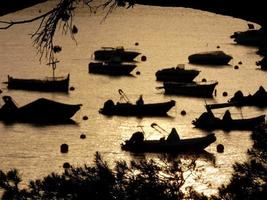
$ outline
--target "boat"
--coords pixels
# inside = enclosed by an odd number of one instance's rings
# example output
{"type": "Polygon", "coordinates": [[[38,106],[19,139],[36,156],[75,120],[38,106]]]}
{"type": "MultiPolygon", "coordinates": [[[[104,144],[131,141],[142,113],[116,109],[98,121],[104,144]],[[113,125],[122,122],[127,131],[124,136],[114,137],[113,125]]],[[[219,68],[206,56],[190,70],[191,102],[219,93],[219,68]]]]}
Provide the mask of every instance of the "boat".
{"type": "Polygon", "coordinates": [[[123,46],[118,46],[120,47],[102,47],[101,49],[94,51],[94,59],[97,60],[103,61],[107,61],[115,59],[119,59],[121,61],[127,61],[125,62],[133,61],[137,56],[141,54],[142,53],[137,52],[137,51],[125,49],[123,46]]]}
{"type": "Polygon", "coordinates": [[[233,57],[227,54],[222,51],[207,51],[209,52],[204,52],[193,54],[188,57],[190,63],[199,64],[216,65],[224,65],[228,64],[228,63],[233,57]]]}
{"type": "Polygon", "coordinates": [[[138,66],[137,65],[129,63],[113,62],[90,62],[88,67],[89,69],[89,73],[101,74],[114,75],[129,75],[133,69],[134,69],[138,66]]]}
{"type": "Polygon", "coordinates": [[[23,106],[19,107],[17,106],[11,96],[3,96],[4,105],[0,109],[0,120],[4,121],[13,122],[17,121],[26,122],[31,122],[46,123],[51,122],[55,123],[69,120],[80,108],[82,104],[76,104],[74,105],[62,103],[51,100],[44,98],[40,98],[23,106]]]}
{"type": "Polygon", "coordinates": [[[29,90],[35,91],[39,91],[56,92],[68,92],[69,90],[69,74],[65,77],[48,77],[44,79],[29,79],[15,78],[11,76],[8,75],[8,81],[6,82],[8,90],[9,89],[29,90]]]}
{"type": "Polygon", "coordinates": [[[234,32],[234,34],[230,36],[237,44],[245,45],[250,46],[260,46],[264,44],[266,44],[267,40],[266,41],[266,36],[263,30],[261,29],[258,30],[254,29],[248,29],[250,30],[234,32]]]}
{"type": "Polygon", "coordinates": [[[261,67],[262,70],[267,70],[267,57],[265,57],[261,60],[256,62],[256,65],[261,67]]]}
{"type": "Polygon", "coordinates": [[[209,111],[202,113],[200,117],[192,121],[192,124],[197,128],[205,129],[206,130],[210,130],[221,129],[229,131],[230,130],[252,130],[254,129],[261,124],[265,122],[265,115],[260,115],[255,117],[242,119],[232,119],[230,112],[227,109],[222,119],[215,117],[211,110],[207,110],[209,111]]]}
{"type": "Polygon", "coordinates": [[[185,83],[169,82],[165,82],[163,83],[163,87],[158,87],[159,89],[164,88],[165,92],[165,94],[170,94],[187,96],[206,97],[212,97],[215,88],[218,83],[217,81],[213,81],[211,82],[199,82],[185,83]]]}
{"type": "Polygon", "coordinates": [[[240,91],[235,92],[234,96],[227,101],[229,102],[223,103],[212,104],[206,105],[207,110],[208,109],[214,109],[228,107],[233,106],[238,107],[247,106],[266,107],[267,107],[267,93],[263,86],[260,86],[258,90],[252,95],[250,94],[246,96],[243,95],[242,91],[238,90],[240,91]]]}
{"type": "Polygon", "coordinates": [[[181,82],[192,82],[193,80],[200,72],[199,70],[191,69],[186,69],[185,70],[184,65],[178,65],[177,67],[167,68],[160,70],[158,70],[155,74],[157,82],[158,81],[164,81],[181,82]]]}
{"type": "Polygon", "coordinates": [[[121,146],[122,150],[134,152],[149,152],[168,153],[191,152],[198,152],[202,151],[211,144],[216,141],[216,137],[214,133],[212,133],[208,135],[203,137],[199,137],[184,139],[180,139],[180,138],[175,129],[173,128],[167,139],[163,138],[162,138],[158,140],[144,140],[144,133],[142,132],[135,132],[130,139],[125,141],[121,146]]]}
{"type": "Polygon", "coordinates": [[[120,88],[119,91],[120,96],[121,94],[121,99],[125,99],[125,102],[117,102],[116,104],[111,100],[107,100],[104,104],[103,108],[99,109],[99,113],[106,115],[110,115],[131,116],[162,116],[167,115],[167,112],[174,106],[175,106],[176,101],[172,100],[166,102],[154,103],[144,103],[144,101],[142,96],[141,94],[138,100],[137,100],[135,104],[131,103],[128,98],[120,88]]]}

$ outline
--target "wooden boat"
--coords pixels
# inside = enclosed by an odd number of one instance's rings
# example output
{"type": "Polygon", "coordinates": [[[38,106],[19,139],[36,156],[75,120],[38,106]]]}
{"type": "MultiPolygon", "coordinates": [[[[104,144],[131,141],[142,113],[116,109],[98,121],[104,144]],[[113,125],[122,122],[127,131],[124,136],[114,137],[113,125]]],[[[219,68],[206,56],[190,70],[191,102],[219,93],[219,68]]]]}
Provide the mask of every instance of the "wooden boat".
{"type": "Polygon", "coordinates": [[[224,65],[228,64],[228,63],[232,58],[232,56],[228,55],[222,51],[207,51],[209,52],[204,52],[190,55],[188,58],[190,63],[200,64],[215,65],[224,65]]]}
{"type": "Polygon", "coordinates": [[[175,68],[174,67],[170,68],[167,68],[160,70],[157,71],[155,75],[156,75],[156,80],[159,81],[164,81],[181,82],[192,82],[195,77],[200,73],[200,71],[192,69],[185,69],[184,66],[179,65],[175,68]]]}
{"type": "Polygon", "coordinates": [[[226,130],[252,130],[254,129],[261,124],[265,122],[265,115],[261,115],[256,117],[243,119],[232,119],[229,111],[227,110],[224,115],[222,119],[215,117],[211,111],[205,112],[198,118],[192,121],[192,124],[196,126],[195,127],[207,130],[221,129],[226,130]]]}
{"type": "Polygon", "coordinates": [[[50,91],[61,92],[68,92],[69,88],[69,75],[68,73],[67,77],[52,77],[44,79],[26,79],[14,78],[10,76],[8,76],[8,81],[6,82],[8,85],[8,89],[17,89],[24,90],[43,91],[47,91],[52,92],[50,91]]]}
{"type": "Polygon", "coordinates": [[[21,107],[17,107],[13,100],[10,96],[3,96],[4,104],[0,109],[0,120],[12,122],[16,121],[45,123],[50,122],[56,123],[57,122],[62,122],[71,118],[80,108],[81,104],[72,105],[58,102],[43,98],[40,98],[36,100],[21,107]]]}
{"type": "Polygon", "coordinates": [[[214,109],[227,107],[234,106],[238,107],[247,106],[266,107],[267,105],[267,93],[263,87],[261,85],[258,90],[252,95],[250,94],[246,96],[244,96],[242,92],[240,90],[236,92],[232,98],[227,101],[229,102],[223,103],[212,104],[206,105],[207,110],[208,109],[214,109]]]}
{"type": "Polygon", "coordinates": [[[135,64],[126,63],[116,62],[91,62],[88,67],[89,69],[89,73],[101,74],[114,75],[129,75],[131,71],[137,67],[135,64]]]}
{"type": "Polygon", "coordinates": [[[121,146],[122,150],[134,152],[152,152],[169,153],[190,152],[196,152],[204,150],[205,148],[217,140],[215,136],[214,133],[207,135],[208,136],[194,138],[182,139],[168,140],[168,137],[165,141],[165,139],[155,140],[144,140],[144,136],[142,136],[143,132],[137,132],[135,133],[134,133],[130,140],[126,140],[121,146]]]}
{"type": "Polygon", "coordinates": [[[97,60],[103,61],[107,61],[115,59],[119,59],[121,61],[127,61],[125,62],[133,61],[140,53],[136,51],[124,49],[125,48],[121,46],[119,47],[103,47],[99,50],[96,50],[94,53],[94,59],[97,60]]]}
{"type": "Polygon", "coordinates": [[[169,82],[165,82],[163,83],[163,87],[158,87],[160,88],[164,88],[165,92],[165,94],[171,94],[188,96],[205,97],[211,97],[213,96],[213,92],[215,88],[218,83],[217,81],[209,83],[207,82],[199,82],[185,83],[169,82]]]}
{"type": "Polygon", "coordinates": [[[175,107],[175,101],[173,100],[165,102],[160,103],[138,104],[133,104],[128,102],[124,103],[120,103],[114,104],[113,100],[109,100],[104,103],[103,109],[102,107],[99,111],[100,113],[106,115],[112,115],[131,116],[162,116],[167,115],[167,113],[174,105],[175,107]]]}

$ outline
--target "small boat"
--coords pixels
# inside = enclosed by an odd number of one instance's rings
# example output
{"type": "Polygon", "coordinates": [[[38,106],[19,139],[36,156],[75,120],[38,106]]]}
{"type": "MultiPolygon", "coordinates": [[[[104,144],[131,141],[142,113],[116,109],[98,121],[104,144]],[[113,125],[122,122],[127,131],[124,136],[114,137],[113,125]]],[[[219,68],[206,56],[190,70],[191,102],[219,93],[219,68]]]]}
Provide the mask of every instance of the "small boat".
{"type": "Polygon", "coordinates": [[[195,54],[190,55],[188,58],[190,63],[200,64],[215,65],[224,65],[228,64],[228,63],[233,57],[227,54],[222,51],[210,51],[206,52],[203,52],[195,54]]]}
{"type": "Polygon", "coordinates": [[[185,70],[184,65],[178,65],[175,69],[174,67],[170,68],[167,68],[160,70],[157,71],[155,75],[156,75],[156,80],[159,81],[164,81],[181,82],[192,82],[195,77],[200,73],[200,71],[192,69],[186,69],[185,70]]]}
{"type": "Polygon", "coordinates": [[[166,102],[156,103],[150,103],[148,104],[143,102],[142,94],[140,97],[136,102],[136,104],[130,103],[129,99],[126,96],[120,88],[119,91],[120,96],[121,94],[121,99],[123,99],[127,102],[121,103],[119,102],[115,104],[112,100],[107,100],[104,104],[103,109],[102,107],[99,111],[100,113],[106,115],[110,115],[131,116],[162,116],[167,115],[167,112],[174,106],[175,106],[176,101],[172,100],[166,102]]]}
{"type": "Polygon", "coordinates": [[[137,56],[142,54],[136,51],[125,49],[125,48],[121,46],[119,47],[103,47],[99,50],[96,50],[94,53],[94,59],[97,60],[103,61],[107,61],[115,59],[119,59],[121,61],[127,61],[125,62],[133,61],[137,56]]]}
{"type": "Polygon", "coordinates": [[[195,127],[207,130],[223,129],[224,130],[252,130],[254,129],[261,124],[265,122],[265,115],[261,115],[256,117],[243,119],[232,119],[231,115],[228,109],[221,120],[220,118],[214,116],[210,109],[206,112],[202,113],[200,117],[192,121],[192,124],[196,126],[195,127]]]}
{"type": "Polygon", "coordinates": [[[133,69],[134,69],[138,66],[137,65],[129,63],[113,62],[90,62],[88,67],[89,69],[89,73],[101,74],[114,75],[129,75],[133,69]]]}
{"type": "Polygon", "coordinates": [[[256,62],[256,65],[261,67],[262,70],[267,70],[267,57],[265,57],[261,60],[256,62]]]}
{"type": "Polygon", "coordinates": [[[250,94],[246,96],[243,95],[242,91],[238,90],[240,91],[235,92],[234,96],[225,103],[210,104],[205,106],[208,109],[214,109],[228,107],[234,106],[238,107],[247,106],[266,107],[267,105],[267,93],[265,89],[261,86],[260,86],[258,90],[252,95],[250,94]]]}
{"type": "Polygon", "coordinates": [[[69,74],[65,77],[48,77],[44,79],[28,79],[14,78],[8,75],[8,81],[6,82],[4,82],[8,84],[8,89],[14,89],[27,90],[38,91],[57,92],[68,92],[69,88],[69,74]]]}
{"type": "Polygon", "coordinates": [[[206,82],[199,82],[185,83],[169,82],[165,82],[163,83],[163,87],[157,87],[160,88],[164,88],[165,92],[165,94],[169,94],[180,95],[188,96],[205,97],[211,97],[213,96],[213,92],[215,88],[218,83],[219,82],[215,81],[210,83],[206,82]]]}
{"type": "Polygon", "coordinates": [[[72,105],[58,102],[43,98],[40,98],[36,100],[21,107],[17,107],[11,96],[3,96],[4,104],[0,109],[0,120],[5,121],[12,122],[16,121],[27,122],[33,122],[44,123],[51,122],[55,123],[69,120],[80,108],[81,104],[72,105]]]}
{"type": "Polygon", "coordinates": [[[214,133],[212,133],[206,136],[202,137],[191,138],[185,139],[180,139],[179,136],[174,128],[173,128],[167,139],[163,138],[162,138],[158,140],[144,140],[144,133],[142,132],[138,132],[134,133],[130,139],[125,141],[121,146],[122,150],[134,152],[153,152],[168,153],[191,152],[198,152],[203,150],[211,144],[216,141],[216,137],[214,133]]]}
{"type": "Polygon", "coordinates": [[[246,31],[240,31],[236,32],[232,35],[230,37],[238,44],[250,46],[261,46],[267,42],[266,37],[266,36],[263,30],[259,29],[259,30],[254,29],[250,29],[246,31]]]}

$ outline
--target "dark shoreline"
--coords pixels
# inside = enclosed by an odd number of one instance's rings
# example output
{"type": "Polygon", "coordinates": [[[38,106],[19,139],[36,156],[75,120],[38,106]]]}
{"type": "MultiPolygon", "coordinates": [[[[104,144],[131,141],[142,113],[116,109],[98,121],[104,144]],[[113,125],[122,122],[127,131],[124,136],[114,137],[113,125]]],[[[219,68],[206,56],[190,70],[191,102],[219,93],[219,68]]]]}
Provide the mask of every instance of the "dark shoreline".
{"type": "Polygon", "coordinates": [[[30,7],[43,2],[48,1],[46,0],[1,0],[0,3],[0,16],[2,16],[10,13],[15,12],[22,9],[30,7]]]}

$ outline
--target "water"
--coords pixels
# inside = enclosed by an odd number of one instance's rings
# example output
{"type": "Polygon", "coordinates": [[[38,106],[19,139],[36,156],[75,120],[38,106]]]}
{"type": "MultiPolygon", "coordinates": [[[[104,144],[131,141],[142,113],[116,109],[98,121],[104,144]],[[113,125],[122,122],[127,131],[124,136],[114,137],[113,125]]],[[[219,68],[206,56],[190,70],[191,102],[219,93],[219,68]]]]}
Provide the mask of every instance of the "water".
{"type": "MultiPolygon", "coordinates": [[[[77,44],[67,36],[63,36],[58,32],[55,43],[61,45],[63,49],[56,59],[60,60],[56,74],[60,76],[70,73],[70,85],[76,88],[68,94],[47,93],[7,90],[5,85],[1,83],[2,95],[11,95],[19,105],[23,105],[40,97],[48,98],[67,103],[83,103],[82,109],[72,118],[78,123],[74,125],[62,125],[40,126],[16,123],[7,125],[0,122],[1,133],[0,138],[1,147],[0,154],[0,169],[7,170],[11,168],[19,169],[24,179],[24,185],[30,179],[40,178],[54,171],[61,172],[63,163],[68,162],[76,167],[85,164],[92,164],[95,152],[99,151],[112,167],[114,160],[124,160],[140,159],[140,157],[130,153],[121,151],[120,144],[134,132],[139,130],[138,125],[142,125],[149,139],[156,139],[163,136],[151,128],[150,124],[155,122],[165,129],[170,131],[172,127],[176,128],[181,138],[204,136],[206,132],[193,128],[191,121],[200,115],[204,110],[205,103],[224,102],[230,98],[236,90],[241,89],[245,94],[254,93],[261,84],[267,89],[266,73],[256,69],[255,61],[260,60],[255,48],[235,45],[229,36],[235,31],[247,30],[247,22],[238,19],[190,9],[180,8],[164,8],[138,5],[133,9],[117,9],[101,24],[104,14],[90,15],[87,8],[82,8],[76,13],[74,22],[79,31],[76,37],[77,44]],[[187,68],[194,68],[202,71],[196,80],[218,80],[217,95],[214,99],[207,99],[172,96],[166,96],[160,91],[155,88],[162,84],[155,81],[155,72],[160,68],[175,66],[179,63],[185,63],[187,68]],[[133,77],[110,77],[98,75],[88,74],[88,66],[92,53],[102,46],[123,46],[129,48],[137,49],[147,57],[147,61],[138,63],[138,67],[133,73],[133,77]],[[118,89],[123,89],[131,101],[135,101],[142,93],[146,102],[159,102],[174,99],[177,103],[176,107],[170,111],[170,118],[155,117],[151,118],[119,117],[106,117],[97,113],[107,99],[119,100],[118,89]],[[207,67],[188,64],[187,58],[190,54],[202,51],[216,50],[218,45],[221,50],[232,55],[233,59],[228,66],[218,67],[207,67]],[[60,146],[63,142],[69,144],[69,154],[60,154],[60,146]],[[86,134],[86,139],[80,140],[80,133],[86,134]],[[233,69],[242,60],[239,70],[233,69]],[[224,91],[228,92],[228,98],[221,95],[224,91]],[[179,115],[182,110],[187,112],[186,116],[179,115]],[[81,119],[85,115],[90,118],[86,121],[81,119]],[[135,75],[136,71],[140,71],[141,75],[135,75]],[[140,46],[134,46],[137,41],[140,46]]],[[[228,182],[232,172],[232,165],[236,162],[241,162],[247,159],[246,151],[252,144],[248,131],[215,131],[218,140],[207,148],[208,156],[202,156],[197,160],[198,167],[203,168],[202,177],[208,184],[195,184],[198,190],[210,194],[216,192],[216,187],[228,182]],[[225,151],[222,155],[216,152],[216,147],[220,142],[225,146],[225,151]]],[[[43,60],[41,65],[29,35],[37,27],[38,23],[19,25],[0,32],[0,53],[1,67],[0,82],[7,81],[7,74],[15,77],[38,78],[45,76],[51,76],[51,70],[43,60]]],[[[47,2],[47,7],[40,5],[5,17],[5,19],[28,18],[38,15],[39,11],[45,12],[54,2],[47,2]]],[[[240,110],[231,108],[234,117],[252,117],[267,111],[247,107],[240,110]]],[[[158,154],[145,154],[141,157],[158,158],[158,154]]],[[[222,116],[224,109],[215,111],[217,116],[222,116]]]]}

